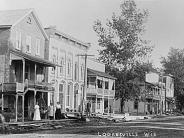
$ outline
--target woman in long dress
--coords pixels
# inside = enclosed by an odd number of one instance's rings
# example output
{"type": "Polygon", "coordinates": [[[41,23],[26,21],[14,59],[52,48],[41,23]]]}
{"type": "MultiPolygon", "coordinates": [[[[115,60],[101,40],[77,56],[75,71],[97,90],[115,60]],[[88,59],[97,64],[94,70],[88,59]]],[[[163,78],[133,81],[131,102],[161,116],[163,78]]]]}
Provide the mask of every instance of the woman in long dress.
{"type": "Polygon", "coordinates": [[[34,111],[34,115],[33,120],[41,120],[39,107],[38,103],[37,103],[34,108],[35,110],[34,111]]]}
{"type": "Polygon", "coordinates": [[[61,119],[61,106],[59,102],[57,102],[55,115],[55,119],[61,119]]]}

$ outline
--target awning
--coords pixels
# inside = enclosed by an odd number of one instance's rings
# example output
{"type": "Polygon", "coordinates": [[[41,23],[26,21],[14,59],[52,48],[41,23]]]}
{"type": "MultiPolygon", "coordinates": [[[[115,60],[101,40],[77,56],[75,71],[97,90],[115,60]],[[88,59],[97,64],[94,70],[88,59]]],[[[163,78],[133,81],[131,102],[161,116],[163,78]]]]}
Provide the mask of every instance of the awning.
{"type": "Polygon", "coordinates": [[[30,60],[30,61],[39,63],[45,65],[43,66],[52,67],[58,66],[57,65],[51,62],[44,59],[41,59],[41,58],[26,54],[19,51],[18,51],[11,49],[10,52],[25,59],[30,60]]]}
{"type": "Polygon", "coordinates": [[[88,76],[98,76],[111,79],[116,80],[116,78],[106,73],[99,71],[93,70],[88,68],[87,71],[88,76]]]}

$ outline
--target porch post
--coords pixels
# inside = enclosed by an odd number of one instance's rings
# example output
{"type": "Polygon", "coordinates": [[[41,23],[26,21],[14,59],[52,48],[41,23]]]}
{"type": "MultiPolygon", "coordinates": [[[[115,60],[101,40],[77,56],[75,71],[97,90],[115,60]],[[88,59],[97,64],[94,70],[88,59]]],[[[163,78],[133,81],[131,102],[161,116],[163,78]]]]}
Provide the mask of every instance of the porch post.
{"type": "Polygon", "coordinates": [[[97,94],[96,96],[96,102],[95,109],[95,113],[97,113],[97,94]]]}
{"type": "Polygon", "coordinates": [[[22,122],[24,122],[24,93],[22,96],[22,122]]]}
{"type": "Polygon", "coordinates": [[[34,79],[36,83],[36,79],[37,81],[36,77],[37,65],[35,62],[35,72],[34,76],[35,74],[34,78],[36,78],[34,79]]]}
{"type": "Polygon", "coordinates": [[[36,104],[36,95],[37,91],[35,89],[34,91],[34,107],[36,104]]]}
{"type": "Polygon", "coordinates": [[[22,59],[23,65],[23,81],[22,81],[24,85],[25,81],[25,61],[26,60],[22,59]]]}
{"type": "Polygon", "coordinates": [[[2,94],[2,113],[4,110],[4,94],[2,94]]]}
{"type": "Polygon", "coordinates": [[[17,105],[18,101],[18,94],[16,94],[15,99],[16,97],[16,101],[14,102],[16,102],[15,107],[15,120],[17,123],[17,119],[18,117],[17,118],[18,111],[18,107],[17,109],[18,103],[17,105]]]}
{"type": "Polygon", "coordinates": [[[111,92],[108,92],[108,98],[107,96],[108,104],[108,115],[110,113],[109,100],[109,93],[111,92]]]}

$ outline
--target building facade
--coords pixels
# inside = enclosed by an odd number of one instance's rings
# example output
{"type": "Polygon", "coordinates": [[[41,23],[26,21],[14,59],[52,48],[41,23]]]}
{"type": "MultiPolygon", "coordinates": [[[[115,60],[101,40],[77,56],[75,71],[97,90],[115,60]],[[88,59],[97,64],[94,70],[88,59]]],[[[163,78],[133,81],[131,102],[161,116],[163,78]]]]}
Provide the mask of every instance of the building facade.
{"type": "Polygon", "coordinates": [[[54,27],[47,27],[49,28],[44,28],[47,33],[49,37],[49,43],[47,49],[48,53],[46,58],[50,61],[58,65],[55,71],[51,68],[48,72],[48,81],[51,83],[55,83],[55,94],[50,94],[48,99],[48,103],[52,103],[56,104],[56,102],[60,102],[63,113],[67,110],[72,111],[80,111],[81,109],[81,102],[83,98],[84,79],[85,69],[85,60],[84,56],[87,52],[88,48],[90,47],[90,43],[85,43],[70,36],[61,32],[54,27]]]}
{"type": "MultiPolygon", "coordinates": [[[[124,102],[123,112],[132,114],[137,115],[141,115],[156,114],[160,114],[164,113],[168,111],[172,111],[174,107],[174,101],[173,103],[174,97],[174,82],[173,78],[169,75],[160,75],[159,73],[151,72],[146,74],[146,77],[144,82],[139,82],[140,91],[140,95],[138,99],[130,100],[124,102]]],[[[120,99],[119,99],[115,101],[116,105],[115,110],[117,112],[120,112],[120,99]]]]}
{"type": "MultiPolygon", "coordinates": [[[[48,105],[47,98],[48,100],[48,93],[53,93],[54,89],[51,84],[47,83],[46,71],[48,67],[55,67],[54,64],[44,59],[45,55],[45,45],[48,40],[48,38],[36,14],[31,8],[27,10],[23,10],[1,11],[0,14],[0,63],[0,79],[1,105],[1,110],[5,117],[8,116],[11,120],[7,121],[32,120],[34,111],[34,105],[38,102],[40,110],[44,110],[48,105]]],[[[44,114],[42,117],[45,118],[44,114]]]]}
{"type": "Polygon", "coordinates": [[[94,113],[101,113],[101,114],[105,113],[109,114],[110,113],[114,113],[114,107],[115,89],[115,82],[116,78],[113,77],[108,74],[105,73],[105,65],[93,59],[89,59],[88,61],[87,80],[87,87],[86,96],[87,102],[90,102],[91,104],[91,112],[94,113]]]}

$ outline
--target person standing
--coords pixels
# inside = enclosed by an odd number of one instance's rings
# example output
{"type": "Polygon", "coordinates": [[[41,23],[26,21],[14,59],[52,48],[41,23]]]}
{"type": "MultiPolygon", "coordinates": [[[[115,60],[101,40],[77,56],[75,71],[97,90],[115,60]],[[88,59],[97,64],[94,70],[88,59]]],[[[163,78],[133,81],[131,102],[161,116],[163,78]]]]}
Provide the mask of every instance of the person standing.
{"type": "Polygon", "coordinates": [[[54,110],[53,103],[50,103],[48,115],[50,120],[53,120],[54,115],[54,111],[52,110],[54,110]]]}
{"type": "Polygon", "coordinates": [[[90,116],[91,114],[91,102],[89,100],[87,103],[87,116],[90,116]]]}
{"type": "Polygon", "coordinates": [[[57,102],[56,106],[55,119],[61,119],[61,106],[59,102],[57,102]]]}
{"type": "Polygon", "coordinates": [[[34,115],[33,120],[41,120],[39,107],[38,102],[37,102],[34,108],[34,115]]]}

